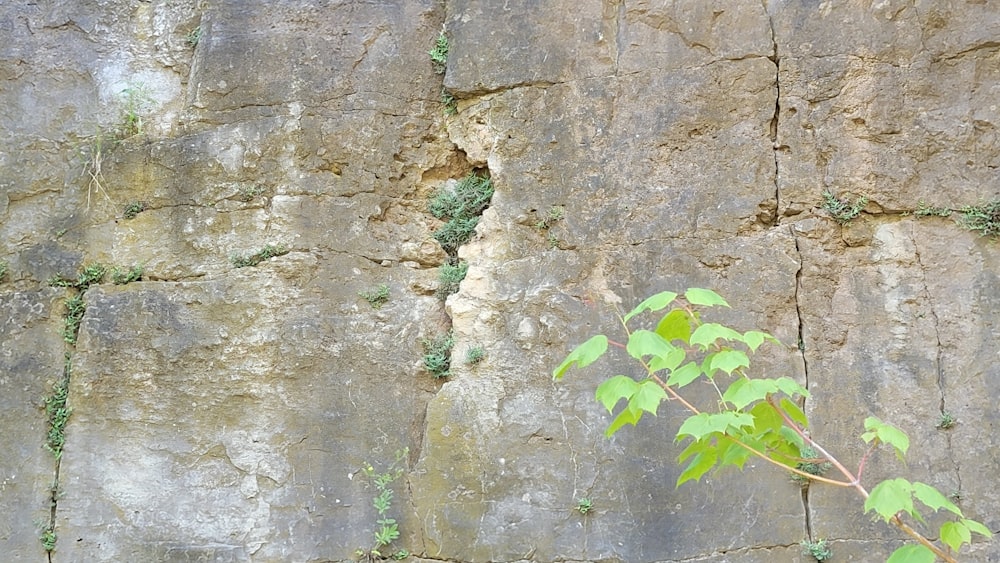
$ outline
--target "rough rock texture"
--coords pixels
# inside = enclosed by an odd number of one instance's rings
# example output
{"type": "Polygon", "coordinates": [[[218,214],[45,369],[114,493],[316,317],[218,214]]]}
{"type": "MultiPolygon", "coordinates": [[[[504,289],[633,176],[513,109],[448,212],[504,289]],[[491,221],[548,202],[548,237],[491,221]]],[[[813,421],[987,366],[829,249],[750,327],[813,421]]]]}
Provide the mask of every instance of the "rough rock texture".
{"type": "MultiPolygon", "coordinates": [[[[913,440],[905,467],[886,452],[872,459],[865,482],[899,474],[955,494],[966,513],[999,532],[998,454],[1000,257],[995,243],[957,225],[958,208],[997,198],[1000,10],[986,2],[550,2],[459,0],[300,2],[57,0],[0,6],[0,124],[7,133],[0,155],[0,307],[0,419],[5,454],[0,462],[0,550],[12,561],[346,561],[373,544],[375,489],[360,468],[387,471],[397,449],[409,448],[390,512],[414,561],[790,562],[810,560],[797,544],[804,539],[829,539],[837,560],[872,561],[889,555],[902,536],[864,516],[856,494],[816,485],[804,492],[783,473],[757,463],[677,489],[673,430],[684,415],[670,405],[609,441],[602,436],[608,417],[593,398],[594,385],[626,364],[626,356],[553,384],[549,374],[571,347],[597,331],[614,331],[616,312],[663,288],[712,287],[730,300],[722,322],[770,331],[788,346],[765,348],[754,369],[793,377],[810,388],[813,434],[852,464],[862,455],[861,422],[871,414],[897,423],[913,440]],[[439,267],[451,259],[431,236],[442,225],[426,208],[435,189],[474,170],[490,173],[497,193],[459,256],[471,266],[459,292],[443,302],[435,295],[439,267]],[[58,460],[43,448],[47,427],[43,399],[62,376],[65,356],[72,364],[65,452],[58,460]],[[94,263],[145,269],[138,282],[64,290],[45,283],[94,263]],[[450,331],[456,339],[450,378],[436,380],[422,367],[423,341],[450,331]],[[821,209],[823,192],[870,199],[861,216],[842,226],[821,209]],[[65,299],[81,293],[86,306],[76,343],[63,341],[65,299]],[[446,73],[435,75],[427,53],[442,29],[451,42],[446,73]],[[251,268],[233,263],[270,245],[280,252],[251,268]],[[358,294],[388,285],[389,301],[376,310],[358,294]],[[49,558],[37,537],[51,525],[59,538],[49,558]],[[957,210],[949,217],[913,215],[920,205],[957,210]],[[942,411],[959,421],[950,431],[934,428],[942,411]],[[457,114],[444,112],[442,87],[457,100],[457,114]],[[461,361],[477,345],[487,354],[478,365],[461,361]],[[595,504],[585,517],[574,509],[584,496],[595,504]]],[[[967,560],[1000,561],[998,542],[977,541],[967,560]]]]}

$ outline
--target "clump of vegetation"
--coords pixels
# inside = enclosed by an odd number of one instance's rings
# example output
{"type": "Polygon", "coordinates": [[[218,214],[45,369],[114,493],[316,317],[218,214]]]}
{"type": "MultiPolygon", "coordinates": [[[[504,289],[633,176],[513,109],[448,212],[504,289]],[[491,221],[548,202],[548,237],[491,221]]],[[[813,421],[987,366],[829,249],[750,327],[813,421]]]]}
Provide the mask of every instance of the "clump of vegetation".
{"type": "Polygon", "coordinates": [[[481,214],[488,207],[494,191],[491,179],[487,176],[472,172],[456,184],[452,191],[442,187],[432,198],[429,205],[429,210],[433,216],[439,219],[446,220],[445,224],[434,233],[434,237],[448,253],[454,255],[459,247],[469,241],[473,235],[481,214]]]}
{"type": "Polygon", "coordinates": [[[120,122],[116,131],[118,141],[143,133],[142,113],[152,101],[148,93],[148,89],[142,84],[129,84],[119,95],[122,108],[120,122]]]}
{"type": "Polygon", "coordinates": [[[50,524],[46,524],[42,529],[41,534],[39,538],[46,552],[52,552],[55,548],[57,540],[57,536],[53,526],[50,524]]]}
{"type": "Polygon", "coordinates": [[[919,201],[917,209],[913,212],[915,216],[921,217],[934,216],[947,217],[951,215],[952,211],[951,209],[944,207],[936,207],[928,205],[923,201],[919,201]]]}
{"type": "Polygon", "coordinates": [[[72,410],[67,405],[71,367],[70,357],[67,353],[65,358],[63,376],[53,384],[52,393],[44,399],[46,413],[48,417],[48,431],[45,446],[57,460],[61,457],[65,441],[65,428],[72,410]]]}
{"type": "Polygon", "coordinates": [[[465,357],[465,363],[473,365],[479,363],[485,359],[485,352],[482,346],[474,346],[467,349],[465,357]]]}
{"type": "Polygon", "coordinates": [[[202,35],[202,29],[200,25],[189,32],[186,37],[186,41],[189,46],[193,48],[197,46],[199,42],[202,35]]]}
{"type": "MultiPolygon", "coordinates": [[[[395,459],[391,466],[385,471],[380,473],[376,471],[372,465],[367,463],[362,468],[362,472],[370,481],[375,488],[376,494],[373,498],[372,504],[377,513],[373,547],[369,549],[360,548],[354,553],[363,561],[380,561],[386,559],[381,550],[399,538],[400,534],[397,521],[388,516],[394,496],[393,483],[403,475],[404,471],[405,459],[408,454],[408,447],[395,452],[395,459]]],[[[409,552],[404,549],[399,549],[386,555],[394,560],[402,560],[409,556],[409,552]]]]}
{"type": "Polygon", "coordinates": [[[941,413],[935,426],[937,429],[946,430],[952,428],[957,422],[953,415],[946,411],[941,413]]]}
{"type": "Polygon", "coordinates": [[[451,351],[454,345],[454,335],[450,332],[438,336],[432,339],[426,339],[421,342],[424,349],[423,364],[426,370],[432,374],[435,378],[445,378],[450,375],[451,357],[451,351]]]}
{"type": "Polygon", "coordinates": [[[235,268],[239,268],[255,266],[268,259],[287,254],[290,250],[281,245],[271,246],[273,245],[266,245],[261,249],[248,255],[241,255],[235,254],[230,257],[230,261],[235,268]]]}
{"type": "Polygon", "coordinates": [[[857,198],[853,203],[847,199],[838,199],[831,191],[824,191],[822,208],[839,223],[843,225],[860,215],[860,214],[868,202],[868,198],[864,196],[857,198]]]}
{"type": "Polygon", "coordinates": [[[558,248],[559,244],[559,240],[551,230],[555,224],[563,219],[565,215],[565,209],[561,206],[552,206],[544,217],[535,224],[535,228],[545,234],[549,247],[553,249],[558,248]]]}
{"type": "Polygon", "coordinates": [[[827,541],[823,539],[815,541],[804,540],[800,543],[803,549],[803,553],[812,557],[817,561],[822,562],[831,559],[833,554],[832,550],[829,546],[827,541]]]}
{"type": "Polygon", "coordinates": [[[86,306],[81,292],[65,300],[66,313],[64,317],[64,325],[61,334],[65,342],[71,345],[76,344],[80,326],[84,315],[86,311],[86,306]]]}
{"type": "Polygon", "coordinates": [[[1000,235],[1000,198],[978,206],[966,206],[961,209],[961,214],[960,224],[967,229],[978,232],[983,236],[995,237],[1000,235]]]}
{"type": "MultiPolygon", "coordinates": [[[[799,452],[800,461],[796,462],[796,468],[801,471],[810,475],[821,476],[827,472],[832,467],[830,463],[826,461],[820,455],[814,448],[807,446],[802,446],[799,452]]],[[[799,473],[792,473],[792,480],[803,486],[808,486],[811,480],[799,473]]]]}
{"type": "Polygon", "coordinates": [[[128,220],[133,219],[148,208],[148,202],[142,201],[134,201],[127,203],[123,210],[123,217],[128,220]]]}
{"type": "Polygon", "coordinates": [[[369,303],[373,309],[380,309],[389,299],[389,287],[385,284],[380,284],[378,287],[364,291],[359,291],[358,295],[369,302],[369,303]]]}
{"type": "Polygon", "coordinates": [[[239,199],[243,202],[250,202],[256,197],[264,193],[265,189],[264,186],[257,184],[243,184],[239,186],[239,199]]]}
{"type": "Polygon", "coordinates": [[[453,294],[458,292],[461,283],[467,275],[469,264],[464,261],[460,261],[456,264],[446,263],[441,266],[439,273],[439,286],[437,290],[437,294],[442,300],[453,294]]]}
{"type": "Polygon", "coordinates": [[[438,74],[444,74],[446,70],[450,45],[449,40],[445,34],[441,31],[435,42],[434,48],[428,51],[434,71],[438,74]]]}
{"type": "Polygon", "coordinates": [[[593,508],[593,503],[591,499],[585,497],[578,500],[577,503],[576,509],[580,514],[585,515],[589,513],[593,508]]]}
{"type": "Polygon", "coordinates": [[[111,274],[112,282],[116,285],[123,285],[140,280],[144,272],[144,269],[142,265],[135,265],[127,270],[117,267],[117,266],[113,268],[111,274]]]}
{"type": "Polygon", "coordinates": [[[107,271],[107,267],[99,263],[95,263],[84,267],[75,279],[68,278],[58,274],[50,278],[47,282],[49,286],[56,287],[65,287],[74,288],[82,291],[86,290],[89,286],[101,282],[107,271]]]}
{"type": "Polygon", "coordinates": [[[457,99],[449,92],[446,89],[442,88],[441,93],[441,101],[444,106],[444,113],[447,115],[454,115],[458,113],[457,99]]]}

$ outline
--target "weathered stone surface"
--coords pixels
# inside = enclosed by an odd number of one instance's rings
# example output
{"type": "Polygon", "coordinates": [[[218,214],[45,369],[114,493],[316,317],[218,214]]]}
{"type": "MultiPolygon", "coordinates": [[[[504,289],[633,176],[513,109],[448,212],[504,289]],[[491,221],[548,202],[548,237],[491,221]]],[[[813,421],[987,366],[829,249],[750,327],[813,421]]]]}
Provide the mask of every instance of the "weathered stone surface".
{"type": "MultiPolygon", "coordinates": [[[[0,465],[0,500],[11,521],[0,525],[0,550],[17,560],[43,560],[36,521],[47,522],[54,462],[41,446],[46,427],[38,401],[61,371],[64,350],[74,357],[68,442],[61,463],[54,561],[345,561],[373,543],[375,492],[359,470],[367,461],[381,471],[400,447],[410,448],[389,516],[399,521],[399,541],[418,561],[808,561],[798,543],[806,537],[830,539],[837,560],[878,561],[899,544],[900,535],[863,515],[858,494],[814,485],[804,494],[784,473],[758,463],[677,488],[675,429],[683,414],[672,403],[608,441],[601,434],[610,417],[592,398],[599,379],[628,370],[625,354],[554,384],[548,375],[570,348],[597,331],[615,335],[616,313],[658,290],[711,286],[734,306],[717,312],[724,323],[770,331],[787,345],[764,348],[753,369],[792,377],[811,388],[812,433],[853,466],[862,455],[861,422],[873,414],[902,426],[913,442],[905,467],[884,451],[869,460],[864,483],[899,474],[958,494],[965,511],[998,532],[996,335],[1000,266],[996,246],[944,218],[901,215],[924,205],[954,209],[995,198],[999,11],[988,3],[686,2],[232,2],[88,1],[0,7],[0,125],[9,133],[0,152],[0,257],[10,268],[0,285],[0,359],[7,458],[0,465]],[[431,237],[442,223],[427,212],[427,199],[441,184],[476,169],[490,174],[497,190],[471,241],[457,252],[470,268],[458,294],[437,300],[437,267],[451,259],[431,237]],[[78,344],[67,348],[59,334],[64,290],[45,288],[46,279],[94,263],[145,267],[141,282],[90,286],[78,344]],[[143,85],[142,133],[96,151],[95,136],[117,130],[127,110],[120,92],[143,85]],[[436,381],[422,368],[423,340],[451,330],[456,341],[450,379],[436,381]],[[823,191],[870,198],[862,216],[840,226],[821,209],[823,191]],[[442,29],[451,42],[447,72],[436,76],[426,54],[442,29]],[[277,244],[289,252],[243,269],[231,261],[277,244]],[[375,310],[359,294],[385,283],[389,302],[375,310]],[[457,115],[444,114],[442,87],[457,98],[457,115]],[[933,428],[943,410],[959,421],[950,431],[933,428]],[[461,361],[477,345],[486,352],[480,364],[461,361]],[[587,516],[574,509],[584,496],[595,504],[587,516]]],[[[967,559],[997,561],[998,543],[977,542],[967,559]]],[[[694,399],[711,406],[712,389],[692,389],[694,399]]]]}

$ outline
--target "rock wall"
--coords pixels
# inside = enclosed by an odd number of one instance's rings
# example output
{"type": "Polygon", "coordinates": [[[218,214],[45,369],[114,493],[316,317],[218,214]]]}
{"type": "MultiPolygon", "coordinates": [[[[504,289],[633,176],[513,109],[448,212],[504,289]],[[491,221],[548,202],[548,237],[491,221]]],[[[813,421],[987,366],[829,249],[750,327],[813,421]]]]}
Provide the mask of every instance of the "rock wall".
{"type": "MultiPolygon", "coordinates": [[[[853,462],[862,455],[861,421],[872,414],[897,423],[914,442],[905,467],[887,453],[872,459],[869,480],[900,473],[953,493],[967,515],[1000,532],[998,327],[1000,323],[1000,255],[995,242],[961,227],[959,209],[998,198],[1000,10],[987,2],[637,1],[536,2],[465,0],[248,2],[189,0],[56,0],[0,6],[0,119],[6,135],[0,156],[0,320],[0,446],[0,547],[11,561],[346,561],[373,544],[375,489],[361,468],[388,471],[396,451],[406,448],[391,510],[402,536],[395,542],[416,560],[486,562],[542,561],[805,561],[800,540],[829,538],[836,561],[884,558],[901,540],[891,529],[868,521],[851,492],[815,486],[804,491],[778,471],[750,464],[742,475],[724,471],[678,489],[673,430],[683,414],[671,408],[607,440],[605,411],[592,399],[595,384],[619,368],[610,363],[554,384],[548,375],[570,348],[597,331],[614,330],[615,312],[658,290],[711,286],[733,303],[723,322],[770,331],[789,346],[766,348],[754,365],[807,384],[814,435],[853,462]],[[487,171],[497,189],[470,242],[457,251],[470,268],[457,294],[437,297],[439,269],[451,259],[432,237],[442,223],[428,212],[428,200],[444,182],[487,171]],[[69,415],[61,457],[45,450],[53,386],[67,381],[69,415]],[[423,367],[424,342],[450,331],[456,340],[450,377],[436,380],[423,367]],[[96,264],[143,270],[139,281],[72,286],[83,267],[96,264]],[[842,225],[823,210],[823,193],[869,200],[860,216],[842,225]],[[435,73],[427,52],[443,30],[451,45],[444,76],[435,73]],[[67,329],[65,300],[85,303],[78,333],[67,329]],[[390,299],[378,309],[358,295],[385,284],[390,299]],[[934,428],[945,411],[958,421],[949,431],[934,428]],[[461,361],[474,346],[486,352],[482,363],[461,361]],[[575,510],[581,497],[594,501],[586,516],[575,510]],[[260,264],[236,268],[257,252],[260,264]]],[[[969,561],[1000,561],[1000,543],[981,541],[966,555],[969,561]]]]}

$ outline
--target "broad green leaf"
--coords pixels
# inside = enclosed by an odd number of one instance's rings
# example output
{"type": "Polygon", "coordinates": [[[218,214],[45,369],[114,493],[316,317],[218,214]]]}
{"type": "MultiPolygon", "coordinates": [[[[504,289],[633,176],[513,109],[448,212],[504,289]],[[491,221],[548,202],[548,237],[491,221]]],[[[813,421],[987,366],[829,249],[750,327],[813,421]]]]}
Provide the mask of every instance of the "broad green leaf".
{"type": "Polygon", "coordinates": [[[777,385],[774,380],[766,379],[755,379],[739,378],[732,383],[726,390],[722,397],[723,400],[733,404],[736,409],[742,409],[753,402],[763,400],[769,394],[777,391],[777,385]]]}
{"type": "Polygon", "coordinates": [[[912,484],[903,478],[884,480],[874,487],[864,505],[865,514],[873,510],[887,522],[898,513],[902,511],[919,519],[919,515],[914,510],[912,494],[912,484]]]}
{"type": "Polygon", "coordinates": [[[796,432],[787,426],[782,426],[779,430],[779,435],[786,441],[794,446],[796,455],[801,452],[802,449],[806,447],[804,439],[796,432]]]}
{"type": "Polygon", "coordinates": [[[962,545],[966,543],[971,543],[971,532],[965,525],[959,522],[948,521],[942,524],[939,532],[941,541],[950,547],[955,551],[959,551],[962,545]]]}
{"type": "Polygon", "coordinates": [[[642,411],[638,409],[633,409],[631,405],[627,407],[614,419],[605,432],[606,437],[610,438],[614,433],[626,424],[636,425],[641,418],[642,414],[642,411]]]}
{"type": "Polygon", "coordinates": [[[679,476],[675,486],[678,487],[687,481],[692,480],[699,481],[701,477],[715,466],[717,459],[717,451],[713,448],[698,453],[679,476]]]}
{"type": "Polygon", "coordinates": [[[656,328],[655,332],[669,342],[675,340],[679,340],[685,343],[688,343],[691,333],[690,319],[687,312],[682,309],[674,309],[661,319],[656,328]]]}
{"type": "Polygon", "coordinates": [[[596,335],[573,350],[557,368],[553,372],[553,379],[560,380],[568,369],[575,363],[579,369],[591,364],[598,359],[606,352],[608,344],[608,340],[606,336],[602,335],[596,335]]]}
{"type": "Polygon", "coordinates": [[[965,525],[971,531],[979,534],[984,536],[988,538],[992,537],[992,532],[985,526],[979,522],[969,519],[962,518],[961,523],[965,525]]]}
{"type": "Polygon", "coordinates": [[[742,341],[743,337],[740,333],[728,327],[715,323],[705,323],[698,327],[692,334],[690,338],[690,344],[701,346],[704,350],[720,339],[742,341]]]}
{"type": "MultiPolygon", "coordinates": [[[[746,462],[752,454],[749,450],[734,442],[727,440],[719,444],[719,462],[720,468],[729,465],[735,466],[742,470],[746,462]]],[[[758,452],[762,449],[759,444],[749,443],[751,447],[757,446],[758,452]]],[[[744,442],[749,441],[744,438],[744,442]]]]}
{"type": "Polygon", "coordinates": [[[943,508],[955,514],[960,517],[963,515],[961,510],[934,487],[920,482],[913,482],[913,494],[920,502],[936,511],[941,508],[943,508]]]}
{"type": "Polygon", "coordinates": [[[905,545],[895,550],[886,561],[886,563],[934,563],[936,560],[936,554],[924,545],[916,544],[909,545],[905,545]]]}
{"type": "Polygon", "coordinates": [[[755,432],[759,434],[765,431],[776,432],[782,427],[782,419],[778,413],[767,403],[761,402],[756,405],[750,410],[750,414],[754,416],[755,423],[754,428],[755,432]]]}
{"type": "Polygon", "coordinates": [[[645,380],[640,384],[637,390],[630,400],[630,406],[649,412],[655,415],[659,404],[663,400],[667,398],[667,394],[662,387],[654,381],[650,380],[645,380]]]}
{"type": "Polygon", "coordinates": [[[686,352],[681,348],[675,347],[664,356],[658,356],[651,359],[649,363],[649,367],[652,372],[664,370],[674,370],[686,357],[686,352]]]}
{"type": "Polygon", "coordinates": [[[725,434],[731,428],[737,429],[746,426],[753,427],[753,417],[748,413],[739,413],[732,410],[720,413],[701,413],[688,417],[677,431],[676,437],[680,439],[684,436],[691,436],[696,439],[701,439],[706,436],[717,432],[725,434]]]}
{"type": "Polygon", "coordinates": [[[617,375],[606,380],[599,385],[595,392],[595,398],[605,406],[610,414],[618,402],[622,399],[630,399],[639,387],[639,383],[627,376],[623,375],[617,375]]]}
{"type": "Polygon", "coordinates": [[[783,411],[794,421],[804,428],[808,428],[808,419],[802,410],[793,402],[787,398],[781,398],[780,405],[783,411]]]}
{"type": "Polygon", "coordinates": [[[906,434],[894,426],[883,422],[876,417],[869,417],[865,419],[864,424],[866,431],[861,437],[866,443],[870,443],[873,439],[877,438],[880,442],[888,444],[894,447],[898,457],[902,460],[909,446],[909,440],[906,434]]]}
{"type": "Polygon", "coordinates": [[[748,368],[750,364],[747,356],[744,352],[737,350],[723,350],[714,355],[711,366],[712,369],[718,369],[730,374],[735,370],[741,368],[748,368]]]}
{"type": "Polygon", "coordinates": [[[749,331],[743,334],[743,340],[754,353],[760,345],[767,339],[776,343],[781,343],[775,338],[767,333],[759,331],[749,331]]]}
{"type": "Polygon", "coordinates": [[[714,450],[718,447],[711,441],[707,440],[695,440],[690,443],[681,453],[678,457],[678,464],[684,461],[689,457],[695,454],[710,450],[714,450]]]}
{"type": "Polygon", "coordinates": [[[655,311],[660,310],[668,306],[678,295],[673,292],[666,291],[654,295],[646,299],[624,316],[623,321],[626,323],[635,316],[647,310],[655,311]]]}
{"type": "Polygon", "coordinates": [[[788,377],[785,376],[774,379],[777,385],[778,390],[784,393],[790,397],[797,395],[802,396],[807,398],[810,397],[810,393],[796,381],[788,377]]]}
{"type": "Polygon", "coordinates": [[[679,368],[673,371],[669,376],[666,383],[671,386],[675,385],[679,387],[684,387],[699,377],[702,373],[700,367],[694,362],[688,362],[679,368]]]}
{"type": "Polygon", "coordinates": [[[685,293],[684,297],[690,304],[695,305],[710,306],[721,305],[726,307],[730,307],[726,301],[714,291],[700,288],[689,288],[685,293]]]}
{"type": "Polygon", "coordinates": [[[665,356],[675,348],[659,335],[651,331],[645,330],[638,330],[630,335],[626,348],[627,352],[634,358],[640,360],[645,356],[665,356]]]}

